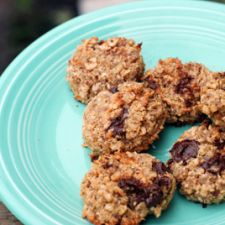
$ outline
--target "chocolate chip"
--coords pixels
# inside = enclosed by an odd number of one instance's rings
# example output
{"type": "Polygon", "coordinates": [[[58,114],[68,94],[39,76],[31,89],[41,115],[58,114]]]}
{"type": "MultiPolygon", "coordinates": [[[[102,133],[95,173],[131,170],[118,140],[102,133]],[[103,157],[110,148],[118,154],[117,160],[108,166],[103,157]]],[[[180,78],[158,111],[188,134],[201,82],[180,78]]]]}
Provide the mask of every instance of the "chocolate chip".
{"type": "Polygon", "coordinates": [[[149,88],[153,89],[154,90],[158,89],[159,87],[158,83],[154,80],[153,79],[148,77],[148,78],[145,79],[145,80],[147,83],[149,88]]]}
{"type": "Polygon", "coordinates": [[[187,92],[191,92],[190,87],[188,87],[188,86],[193,79],[190,75],[189,77],[185,72],[184,75],[183,73],[179,82],[175,87],[175,92],[178,94],[185,94],[187,92]]]}
{"type": "Polygon", "coordinates": [[[114,93],[118,92],[118,88],[116,87],[112,87],[112,89],[111,87],[109,91],[112,93],[114,93]]]}
{"type": "Polygon", "coordinates": [[[120,137],[125,135],[125,132],[123,128],[124,128],[124,122],[128,115],[128,109],[124,108],[121,111],[121,112],[117,117],[112,120],[110,125],[109,126],[106,130],[107,131],[111,129],[112,129],[112,133],[114,137],[117,136],[119,136],[120,137]]]}
{"type": "Polygon", "coordinates": [[[171,181],[169,177],[163,176],[161,177],[159,177],[158,180],[158,185],[161,187],[165,186],[165,187],[169,188],[171,184],[171,181]]]}
{"type": "Polygon", "coordinates": [[[201,167],[205,170],[214,174],[215,172],[215,174],[217,173],[219,168],[217,167],[215,168],[215,165],[218,165],[219,158],[219,154],[217,154],[211,158],[207,159],[206,161],[201,164],[201,167]],[[213,166],[214,168],[212,168],[213,166]]]}
{"type": "Polygon", "coordinates": [[[195,86],[195,90],[194,91],[191,85],[190,85],[193,79],[191,76],[190,76],[185,72],[181,70],[179,73],[180,79],[178,83],[175,87],[175,93],[182,95],[184,95],[184,103],[187,108],[191,107],[196,104],[196,100],[194,94],[194,93],[196,90],[197,87],[199,90],[199,87],[195,86]]]}
{"type": "Polygon", "coordinates": [[[152,184],[149,186],[145,186],[142,184],[137,180],[133,178],[134,179],[124,179],[120,180],[118,184],[120,188],[124,190],[126,193],[129,199],[129,205],[131,208],[135,208],[140,202],[144,202],[148,207],[153,207],[159,204],[163,201],[163,193],[160,187],[156,182],[156,184],[152,184]]]}
{"type": "Polygon", "coordinates": [[[199,115],[199,119],[198,117],[199,122],[201,122],[208,127],[208,126],[212,124],[212,122],[208,117],[207,115],[203,114],[199,115]]]}
{"type": "Polygon", "coordinates": [[[206,160],[201,165],[201,166],[204,170],[213,174],[216,175],[220,173],[224,170],[225,170],[225,155],[220,155],[222,154],[218,153],[216,154],[212,157],[206,160]]]}
{"type": "Polygon", "coordinates": [[[207,208],[208,205],[203,203],[202,204],[202,208],[207,208]]]}
{"type": "Polygon", "coordinates": [[[135,189],[139,189],[140,183],[138,180],[134,179],[123,179],[119,181],[119,187],[126,191],[134,190],[135,189]]]}
{"type": "Polygon", "coordinates": [[[125,191],[128,197],[129,201],[129,207],[131,208],[135,208],[135,206],[139,204],[141,202],[145,202],[146,194],[146,193],[141,186],[140,182],[138,180],[134,179],[123,179],[119,181],[118,186],[125,191]]]}
{"type": "Polygon", "coordinates": [[[186,139],[186,140],[181,141],[174,144],[173,148],[170,150],[171,156],[172,154],[172,159],[177,162],[183,161],[183,164],[186,164],[189,159],[192,158],[196,158],[198,153],[199,147],[199,142],[194,140],[190,140],[186,139]]]}
{"type": "Polygon", "coordinates": [[[149,195],[145,200],[147,206],[150,207],[154,207],[159,204],[163,201],[163,193],[161,189],[159,189],[159,187],[155,185],[156,186],[154,186],[150,189],[148,191],[149,195]]]}
{"type": "Polygon", "coordinates": [[[164,174],[164,173],[168,172],[168,169],[164,163],[160,162],[153,162],[152,169],[155,171],[160,174],[164,174]]]}
{"type": "Polygon", "coordinates": [[[225,140],[220,140],[218,139],[214,141],[214,145],[216,146],[218,150],[221,150],[225,148],[225,140]]]}

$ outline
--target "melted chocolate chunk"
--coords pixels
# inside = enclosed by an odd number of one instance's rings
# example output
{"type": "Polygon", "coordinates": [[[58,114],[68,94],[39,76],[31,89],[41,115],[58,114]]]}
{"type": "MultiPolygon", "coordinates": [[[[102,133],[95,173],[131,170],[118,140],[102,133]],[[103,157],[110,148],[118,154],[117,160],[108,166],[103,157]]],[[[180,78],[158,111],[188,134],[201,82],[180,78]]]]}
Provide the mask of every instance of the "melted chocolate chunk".
{"type": "Polygon", "coordinates": [[[140,183],[138,180],[134,179],[123,179],[119,181],[119,187],[126,191],[134,190],[135,188],[138,189],[139,189],[140,183]]]}
{"type": "Polygon", "coordinates": [[[145,80],[147,83],[149,88],[153,89],[154,90],[158,89],[159,87],[158,83],[154,80],[151,78],[146,78],[145,80]]]}
{"type": "Polygon", "coordinates": [[[125,108],[123,108],[121,112],[117,117],[112,120],[110,126],[105,130],[107,131],[111,129],[112,129],[112,133],[114,137],[116,136],[120,136],[120,137],[125,135],[125,132],[123,128],[124,126],[124,122],[128,115],[128,110],[125,108]]]}
{"type": "Polygon", "coordinates": [[[208,159],[204,162],[201,165],[201,166],[204,170],[209,172],[215,175],[219,174],[220,173],[224,170],[225,170],[225,155],[220,155],[222,154],[218,153],[216,154],[212,157],[208,159]]]}
{"type": "Polygon", "coordinates": [[[145,204],[149,207],[153,207],[159,204],[163,201],[163,193],[160,187],[157,183],[153,185],[147,186],[147,187],[142,185],[138,180],[134,179],[123,179],[118,182],[119,187],[125,191],[129,199],[129,207],[134,208],[141,202],[145,202],[145,204]]]}
{"type": "Polygon", "coordinates": [[[146,199],[145,200],[146,204],[148,207],[152,207],[156,206],[162,202],[163,200],[163,193],[161,189],[156,185],[154,186],[152,186],[148,191],[148,195],[146,199]]]}
{"type": "Polygon", "coordinates": [[[216,166],[214,165],[218,164],[219,156],[219,154],[217,154],[211,158],[207,159],[206,161],[201,164],[201,167],[205,170],[212,173],[217,173],[218,171],[218,167],[213,169],[212,171],[211,168],[211,167],[216,166]]]}
{"type": "Polygon", "coordinates": [[[186,164],[189,159],[192,158],[196,158],[198,153],[199,147],[199,142],[198,142],[194,140],[187,140],[189,139],[185,140],[175,143],[173,147],[170,151],[171,155],[172,155],[172,159],[177,162],[183,161],[183,164],[186,164]]]}
{"type": "Polygon", "coordinates": [[[134,208],[141,202],[145,202],[146,195],[146,191],[142,188],[140,182],[138,180],[134,179],[121,179],[118,184],[120,188],[124,190],[126,193],[129,199],[129,207],[133,209],[134,208]]]}
{"type": "Polygon", "coordinates": [[[175,92],[178,94],[183,94],[187,92],[191,92],[189,85],[193,79],[190,75],[189,77],[186,73],[182,75],[180,80],[178,84],[175,87],[175,92]]]}
{"type": "Polygon", "coordinates": [[[180,77],[179,83],[175,86],[175,93],[182,95],[184,95],[184,103],[187,108],[191,107],[196,104],[196,100],[194,94],[195,90],[200,88],[196,86],[194,88],[194,91],[192,87],[191,84],[193,77],[189,76],[188,73],[185,72],[181,70],[179,75],[180,77]]]}
{"type": "Polygon", "coordinates": [[[221,140],[217,139],[219,140],[215,140],[214,144],[217,148],[219,150],[223,150],[225,147],[225,140],[221,140]]]}
{"type": "Polygon", "coordinates": [[[116,87],[112,87],[112,89],[111,87],[109,91],[112,93],[114,93],[118,92],[118,88],[116,87]]]}
{"type": "Polygon", "coordinates": [[[159,177],[158,180],[158,185],[161,187],[165,186],[165,187],[169,188],[171,184],[171,181],[169,177],[163,176],[161,177],[159,177]]]}
{"type": "Polygon", "coordinates": [[[164,163],[160,162],[153,162],[153,163],[152,167],[154,171],[155,171],[159,174],[163,174],[169,171],[168,170],[168,169],[164,163]]]}

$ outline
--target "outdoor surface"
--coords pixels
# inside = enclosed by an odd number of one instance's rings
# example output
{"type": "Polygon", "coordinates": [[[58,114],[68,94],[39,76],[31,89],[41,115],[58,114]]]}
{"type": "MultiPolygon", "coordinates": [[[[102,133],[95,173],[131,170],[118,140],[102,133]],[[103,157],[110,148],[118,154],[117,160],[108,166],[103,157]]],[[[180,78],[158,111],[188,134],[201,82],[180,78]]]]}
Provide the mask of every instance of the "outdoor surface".
{"type": "MultiPolygon", "coordinates": [[[[5,32],[12,24],[6,23],[6,19],[2,19],[4,23],[0,23],[0,30],[3,35],[0,41],[0,47],[4,55],[0,56],[0,74],[14,57],[24,48],[35,39],[42,34],[48,30],[62,22],[74,17],[78,14],[78,8],[80,9],[80,13],[84,12],[88,12],[96,9],[117,3],[122,2],[127,2],[130,0],[104,0],[106,1],[98,0],[84,0],[80,6],[80,7],[75,6],[75,2],[78,4],[78,1],[67,1],[62,1],[66,3],[63,7],[62,3],[58,3],[61,7],[54,7],[54,13],[51,14],[53,19],[47,18],[43,21],[39,18],[35,17],[37,27],[32,28],[32,23],[27,24],[25,23],[24,27],[24,33],[22,37],[18,34],[18,30],[23,22],[26,20],[26,16],[30,14],[26,12],[26,9],[30,10],[32,8],[29,4],[27,7],[24,3],[23,8],[16,6],[11,7],[10,3],[6,3],[9,1],[0,1],[0,15],[6,18],[10,18],[16,23],[13,23],[13,29],[10,29],[10,31],[5,32]],[[10,17],[11,11],[3,10],[3,5],[7,10],[13,9],[17,9],[17,12],[24,15],[24,20],[21,20],[21,23],[17,23],[15,22],[18,18],[18,15],[13,15],[16,17],[10,17]],[[38,29],[39,24],[44,24],[43,30],[38,29]],[[10,35],[11,39],[8,39],[8,35],[10,35]],[[68,9],[71,7],[71,10],[68,9]]],[[[0,204],[0,225],[17,225],[21,224],[6,208],[1,202],[0,204]]],[[[46,6],[46,10],[50,10],[51,6],[49,2],[49,7],[46,6]]],[[[28,1],[17,1],[20,2],[30,2],[28,1]]],[[[219,2],[225,2],[225,1],[216,1],[219,2]]],[[[61,1],[54,1],[56,2],[63,2],[61,1]]]]}

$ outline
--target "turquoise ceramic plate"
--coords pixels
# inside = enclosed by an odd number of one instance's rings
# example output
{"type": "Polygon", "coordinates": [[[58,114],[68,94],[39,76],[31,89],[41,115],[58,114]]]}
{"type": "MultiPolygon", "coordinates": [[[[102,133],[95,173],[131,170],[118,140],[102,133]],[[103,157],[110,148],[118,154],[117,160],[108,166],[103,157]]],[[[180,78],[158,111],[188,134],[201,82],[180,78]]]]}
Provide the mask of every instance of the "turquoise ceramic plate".
{"type": "MultiPolygon", "coordinates": [[[[143,54],[147,67],[154,66],[158,59],[176,55],[186,61],[193,60],[206,64],[209,68],[217,70],[225,70],[225,9],[224,5],[193,1],[162,1],[154,0],[127,4],[106,9],[76,18],[62,25],[40,38],[19,55],[3,74],[0,81],[0,197],[13,213],[25,224],[46,225],[54,224],[67,225],[89,224],[81,218],[82,202],[79,196],[79,188],[81,180],[90,167],[89,152],[82,148],[82,138],[81,131],[84,106],[74,100],[65,79],[67,61],[75,48],[83,39],[93,36],[104,38],[112,36],[125,36],[134,39],[138,42],[143,42],[143,54]]],[[[203,209],[200,204],[195,204],[176,194],[169,209],[158,219],[151,217],[144,224],[209,225],[225,224],[225,204],[216,205],[203,209]]],[[[177,138],[187,127],[178,128],[172,127],[167,127],[156,144],[157,150],[153,149],[152,154],[165,161],[168,157],[168,150],[177,138]]]]}

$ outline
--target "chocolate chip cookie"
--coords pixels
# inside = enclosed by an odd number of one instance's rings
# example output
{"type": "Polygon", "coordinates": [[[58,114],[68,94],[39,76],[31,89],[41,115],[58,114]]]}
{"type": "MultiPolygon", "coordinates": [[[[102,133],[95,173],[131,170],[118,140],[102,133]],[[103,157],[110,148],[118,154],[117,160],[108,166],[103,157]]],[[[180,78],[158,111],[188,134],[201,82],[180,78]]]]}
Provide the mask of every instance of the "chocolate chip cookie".
{"type": "Polygon", "coordinates": [[[108,40],[100,40],[94,37],[84,41],[76,50],[73,56],[69,61],[67,70],[68,74],[67,79],[76,99],[84,103],[87,103],[102,90],[110,90],[111,88],[115,88],[121,83],[128,81],[138,80],[143,75],[144,67],[143,59],[141,55],[141,44],[137,44],[132,40],[120,37],[109,38],[108,40]]]}
{"type": "Polygon", "coordinates": [[[174,145],[172,149],[170,150],[171,158],[168,162],[168,165],[177,181],[181,193],[187,197],[190,200],[206,204],[218,203],[225,200],[225,134],[219,128],[208,123],[203,123],[202,125],[193,127],[185,132],[174,145]]]}
{"type": "Polygon", "coordinates": [[[154,90],[160,87],[161,91],[161,95],[162,99],[166,105],[168,113],[167,122],[177,124],[192,123],[198,120],[201,116],[201,112],[199,108],[200,98],[200,87],[199,80],[201,76],[207,76],[209,72],[207,68],[200,64],[196,63],[188,63],[184,64],[177,58],[169,58],[164,60],[160,60],[156,68],[147,71],[142,79],[146,85],[150,88],[154,90]]]}
{"type": "Polygon", "coordinates": [[[211,75],[206,77],[202,76],[201,87],[202,85],[201,92],[201,104],[200,104],[202,112],[206,114],[209,118],[211,118],[214,123],[214,124],[220,126],[224,131],[225,129],[225,75],[224,71],[223,73],[217,72],[219,73],[211,73],[211,75]]]}
{"type": "Polygon", "coordinates": [[[131,82],[127,82],[118,86],[118,89],[111,89],[111,91],[102,91],[90,101],[85,110],[83,120],[83,135],[85,143],[84,145],[88,146],[92,151],[92,157],[95,157],[103,153],[118,151],[135,151],[139,152],[148,149],[148,146],[158,137],[158,133],[162,130],[166,117],[166,113],[165,108],[157,92],[148,88],[145,88],[143,83],[131,82]]]}
{"type": "Polygon", "coordinates": [[[95,160],[90,170],[86,175],[81,185],[81,196],[84,200],[83,217],[88,219],[92,223],[98,225],[102,224],[107,225],[136,225],[143,221],[147,215],[152,214],[159,218],[162,210],[166,209],[172,198],[175,190],[175,179],[164,164],[149,154],[140,154],[128,152],[117,152],[114,154],[104,155],[100,156],[98,160],[95,160]]]}

